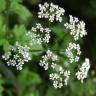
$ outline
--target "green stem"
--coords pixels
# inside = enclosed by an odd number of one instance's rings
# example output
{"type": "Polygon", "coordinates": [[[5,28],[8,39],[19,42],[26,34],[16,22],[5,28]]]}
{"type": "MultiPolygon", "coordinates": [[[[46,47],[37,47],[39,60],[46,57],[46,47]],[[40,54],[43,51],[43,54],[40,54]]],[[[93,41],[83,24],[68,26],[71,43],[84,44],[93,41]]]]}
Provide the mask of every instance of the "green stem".
{"type": "MultiPolygon", "coordinates": [[[[41,52],[46,51],[48,50],[29,50],[32,52],[41,52]]],[[[50,51],[57,52],[64,52],[64,50],[52,50],[50,51]]],[[[49,50],[50,50],[50,49],[49,48],[49,50]]]]}

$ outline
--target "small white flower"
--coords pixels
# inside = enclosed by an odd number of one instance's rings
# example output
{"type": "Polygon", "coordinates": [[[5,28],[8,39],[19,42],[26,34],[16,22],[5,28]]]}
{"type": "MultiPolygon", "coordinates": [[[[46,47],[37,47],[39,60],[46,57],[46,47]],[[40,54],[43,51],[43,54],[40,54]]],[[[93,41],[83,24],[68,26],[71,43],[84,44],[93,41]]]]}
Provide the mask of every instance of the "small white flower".
{"type": "Polygon", "coordinates": [[[5,60],[8,60],[10,58],[11,54],[11,52],[8,52],[3,55],[2,54],[2,58],[5,60]]]}
{"type": "Polygon", "coordinates": [[[80,57],[76,56],[75,58],[75,62],[78,62],[80,57]]]}
{"type": "Polygon", "coordinates": [[[45,60],[40,60],[40,61],[39,65],[42,66],[46,71],[48,68],[48,62],[44,61],[45,60]]]}
{"type": "Polygon", "coordinates": [[[15,60],[11,60],[11,59],[7,62],[8,66],[12,65],[10,66],[15,66],[16,65],[16,61],[15,60]]]}
{"type": "Polygon", "coordinates": [[[75,73],[77,74],[75,74],[78,80],[81,80],[81,83],[83,83],[83,81],[86,77],[87,79],[87,75],[90,68],[90,63],[88,58],[85,58],[85,61],[80,68],[78,72],[75,73]]]}

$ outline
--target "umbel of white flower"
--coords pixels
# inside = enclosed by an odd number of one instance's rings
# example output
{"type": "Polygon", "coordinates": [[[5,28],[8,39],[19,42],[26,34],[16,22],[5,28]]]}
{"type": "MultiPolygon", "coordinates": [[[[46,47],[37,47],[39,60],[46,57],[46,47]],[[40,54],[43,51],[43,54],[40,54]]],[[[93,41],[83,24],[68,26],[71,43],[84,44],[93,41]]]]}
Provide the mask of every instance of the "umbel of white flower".
{"type": "MultiPolygon", "coordinates": [[[[22,66],[31,59],[30,54],[31,47],[38,44],[43,44],[47,43],[48,44],[51,37],[50,34],[51,30],[48,28],[44,28],[40,23],[36,23],[36,26],[31,28],[32,29],[25,34],[28,40],[28,44],[26,45],[21,45],[20,42],[16,42],[15,46],[10,45],[9,50],[10,51],[6,53],[1,57],[7,62],[8,66],[14,66],[18,69],[16,70],[22,70],[22,66]]],[[[68,65],[66,68],[62,65],[58,64],[59,59],[57,55],[50,50],[47,50],[46,53],[42,58],[39,63],[39,65],[43,67],[46,70],[52,70],[50,74],[49,75],[49,79],[52,80],[54,88],[60,88],[63,86],[68,84],[68,81],[70,77],[71,73],[72,72],[68,69],[68,65]]],[[[80,59],[81,52],[79,43],[78,45],[77,43],[77,39],[78,40],[84,36],[88,34],[87,33],[85,29],[85,24],[83,21],[79,21],[79,19],[70,15],[69,16],[69,22],[64,24],[65,28],[69,31],[71,36],[73,37],[74,41],[75,42],[70,41],[67,48],[64,49],[64,56],[65,56],[69,59],[66,59],[66,62],[71,63],[78,62],[80,59]]],[[[64,15],[65,11],[65,10],[57,5],[55,5],[52,3],[49,4],[45,2],[44,5],[39,4],[39,8],[40,8],[38,13],[38,17],[41,18],[46,18],[51,22],[55,21],[53,20],[60,22],[58,23],[62,22],[62,16],[64,15]]],[[[80,68],[76,73],[75,75],[79,81],[80,80],[83,84],[83,81],[87,76],[90,66],[90,63],[88,58],[86,58],[85,61],[80,68]]]]}
{"type": "Polygon", "coordinates": [[[22,70],[22,65],[23,67],[24,63],[30,61],[28,60],[32,60],[31,59],[29,52],[30,48],[26,45],[24,46],[20,45],[17,41],[15,46],[10,45],[9,48],[9,52],[5,53],[2,57],[5,61],[6,59],[6,61],[9,67],[10,66],[16,66],[17,68],[17,70],[22,70]]]}
{"type": "Polygon", "coordinates": [[[52,80],[54,88],[55,87],[56,88],[60,88],[65,85],[67,85],[69,79],[70,73],[70,71],[68,70],[64,70],[62,66],[59,66],[61,65],[56,63],[56,62],[58,59],[57,55],[52,52],[53,51],[47,50],[46,54],[43,56],[42,57],[42,61],[41,59],[39,65],[41,66],[46,70],[50,69],[53,70],[54,70],[54,72],[49,74],[49,79],[52,80]]]}
{"type": "Polygon", "coordinates": [[[81,83],[83,83],[83,80],[88,77],[87,76],[90,66],[90,63],[88,58],[85,58],[85,61],[80,68],[78,72],[76,72],[76,74],[74,75],[76,75],[78,80],[81,80],[81,83]]]}
{"type": "Polygon", "coordinates": [[[64,24],[65,28],[69,30],[71,36],[72,35],[73,36],[75,41],[76,41],[80,38],[81,38],[86,35],[87,35],[87,33],[85,29],[85,23],[83,21],[79,21],[79,19],[75,17],[74,17],[71,15],[69,15],[69,23],[66,23],[64,24]]]}
{"type": "Polygon", "coordinates": [[[49,43],[50,35],[51,30],[48,28],[43,28],[41,24],[40,23],[36,23],[36,27],[32,27],[30,31],[29,30],[27,34],[26,32],[26,36],[28,37],[29,43],[30,45],[39,44],[45,43],[49,43]]]}
{"type": "Polygon", "coordinates": [[[54,3],[47,4],[49,3],[45,2],[44,5],[39,4],[39,9],[40,11],[38,13],[38,18],[48,18],[49,21],[52,22],[55,20],[61,22],[62,22],[62,16],[64,15],[65,11],[65,10],[57,5],[52,4],[54,3]]]}

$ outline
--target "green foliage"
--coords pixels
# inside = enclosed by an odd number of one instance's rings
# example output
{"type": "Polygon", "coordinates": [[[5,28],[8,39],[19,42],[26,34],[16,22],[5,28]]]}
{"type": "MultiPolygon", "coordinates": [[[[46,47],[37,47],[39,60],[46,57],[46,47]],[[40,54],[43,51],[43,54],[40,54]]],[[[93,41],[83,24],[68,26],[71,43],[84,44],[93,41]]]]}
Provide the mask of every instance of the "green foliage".
{"type": "Polygon", "coordinates": [[[6,28],[6,25],[4,23],[5,19],[2,14],[1,16],[0,14],[0,40],[4,37],[6,28]]]}
{"type": "Polygon", "coordinates": [[[46,96],[60,96],[58,95],[63,96],[65,95],[59,90],[55,89],[51,87],[50,87],[47,92],[46,96]]]}
{"type": "Polygon", "coordinates": [[[36,73],[31,71],[26,68],[27,69],[23,69],[21,73],[19,74],[18,78],[18,82],[19,82],[21,86],[20,90],[21,88],[21,93],[19,94],[23,94],[19,96],[39,96],[37,91],[35,89],[35,92],[32,91],[33,88],[33,90],[37,87],[35,86],[39,86],[37,85],[41,83],[41,79],[39,75],[36,73]],[[26,92],[26,90],[27,90],[27,91],[26,92]]]}
{"type": "Polygon", "coordinates": [[[8,50],[9,43],[8,40],[4,39],[2,39],[0,43],[3,47],[3,49],[6,53],[8,50]]]}
{"type": "Polygon", "coordinates": [[[33,5],[38,5],[36,4],[40,3],[41,0],[29,0],[27,1],[33,5]]]}
{"type": "Polygon", "coordinates": [[[0,12],[3,12],[6,8],[6,0],[0,0],[0,12]]]}
{"type": "Polygon", "coordinates": [[[15,25],[12,31],[14,35],[14,36],[16,39],[16,41],[18,41],[24,44],[26,44],[27,40],[25,33],[27,32],[27,31],[24,25],[15,25]]]}
{"type": "Polygon", "coordinates": [[[22,3],[23,0],[10,0],[11,2],[15,2],[22,3]]]}
{"type": "Polygon", "coordinates": [[[0,96],[2,96],[2,93],[4,89],[3,86],[4,82],[5,83],[3,78],[2,77],[0,73],[0,96]]]}
{"type": "Polygon", "coordinates": [[[19,0],[15,0],[11,2],[10,7],[10,11],[13,13],[18,15],[20,22],[21,20],[24,21],[28,20],[28,18],[29,18],[33,15],[28,11],[30,10],[26,10],[28,9],[22,5],[16,1],[18,1],[19,0]]]}
{"type": "Polygon", "coordinates": [[[20,74],[19,73],[18,79],[21,85],[22,83],[22,86],[27,86],[25,87],[37,84],[40,84],[41,82],[41,80],[38,74],[34,72],[30,71],[27,69],[23,69],[20,74]]]}
{"type": "Polygon", "coordinates": [[[42,45],[35,44],[35,45],[31,47],[32,50],[36,50],[39,51],[39,50],[43,51],[44,49],[42,45]]]}
{"type": "MultiPolygon", "coordinates": [[[[47,96],[96,96],[96,91],[95,93],[96,85],[96,81],[94,82],[93,80],[96,76],[96,72],[95,74],[92,78],[90,73],[90,76],[85,81],[82,85],[80,82],[78,82],[72,78],[69,83],[69,86],[66,86],[61,89],[57,89],[53,88],[51,83],[48,80],[48,75],[46,71],[42,72],[39,67],[37,64],[39,57],[33,58],[33,61],[31,61],[27,64],[26,62],[26,65],[22,71],[18,72],[17,71],[17,70],[10,68],[12,67],[7,67],[6,63],[2,61],[1,59],[1,53],[8,51],[8,47],[10,43],[14,45],[16,41],[19,41],[20,43],[25,45],[28,42],[26,37],[24,34],[30,29],[31,25],[34,26],[34,22],[39,20],[36,17],[35,15],[33,18],[33,13],[37,14],[37,4],[41,2],[41,0],[0,0],[0,72],[4,75],[0,76],[0,96],[47,96]],[[2,64],[1,65],[1,60],[2,62],[2,64]],[[32,12],[30,11],[31,9],[32,11],[32,12]],[[42,77],[40,76],[43,75],[42,77]]],[[[84,51],[84,55],[88,54],[88,56],[90,56],[93,61],[92,62],[91,60],[93,69],[95,69],[96,67],[95,62],[96,64],[96,21],[96,0],[91,0],[87,2],[86,1],[88,0],[85,0],[82,4],[82,0],[74,0],[72,1],[68,0],[64,0],[64,1],[62,4],[63,7],[63,3],[67,6],[67,4],[69,9],[71,8],[73,11],[74,13],[74,9],[79,14],[80,11],[80,15],[84,17],[91,18],[91,19],[88,19],[94,26],[94,33],[93,30],[93,26],[92,29],[88,28],[91,30],[90,33],[93,37],[92,38],[93,41],[91,45],[90,42],[91,39],[89,37],[89,41],[87,41],[87,47],[91,46],[90,53],[89,51],[87,52],[84,51]],[[94,21],[93,22],[90,20],[92,19],[94,21]]],[[[59,24],[55,23],[54,25],[50,26],[52,30],[52,38],[53,40],[48,44],[50,45],[35,45],[31,47],[31,50],[41,50],[41,53],[49,47],[50,49],[54,49],[58,50],[61,49],[61,50],[69,44],[67,43],[73,39],[68,35],[65,33],[67,33],[65,29],[64,31],[64,27],[63,24],[59,24]]],[[[61,52],[60,55],[57,51],[58,56],[59,54],[60,61],[59,63],[65,62],[65,58],[64,60],[61,52]]],[[[35,54],[36,57],[38,53],[36,52],[31,53],[32,57],[35,54]]],[[[55,2],[59,1],[60,3],[60,0],[56,0],[51,2],[55,2]]],[[[49,23],[46,20],[46,24],[44,23],[45,25],[49,23]]],[[[87,22],[87,20],[86,21],[89,25],[90,22],[87,22]]],[[[50,3],[50,0],[48,0],[49,1],[50,3]]],[[[85,46],[86,48],[86,45],[84,45],[85,46]]]]}

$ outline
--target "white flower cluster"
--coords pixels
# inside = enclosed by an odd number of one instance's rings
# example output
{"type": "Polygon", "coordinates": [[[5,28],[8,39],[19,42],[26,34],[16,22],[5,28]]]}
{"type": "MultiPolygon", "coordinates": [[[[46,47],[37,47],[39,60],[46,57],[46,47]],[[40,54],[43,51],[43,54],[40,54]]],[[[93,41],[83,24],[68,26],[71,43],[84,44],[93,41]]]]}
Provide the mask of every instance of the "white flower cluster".
{"type": "Polygon", "coordinates": [[[51,73],[49,76],[50,80],[54,81],[53,82],[53,86],[56,88],[60,88],[64,85],[67,85],[70,75],[70,71],[69,70],[65,70],[65,72],[62,67],[60,65],[60,69],[61,67],[62,69],[60,72],[56,73],[51,73]]]}
{"type": "Polygon", "coordinates": [[[83,21],[79,21],[79,19],[75,17],[74,17],[71,15],[69,15],[69,19],[70,17],[69,23],[65,23],[64,25],[66,28],[67,29],[70,31],[70,35],[72,35],[73,36],[75,41],[76,41],[80,38],[81,38],[86,35],[87,35],[87,33],[85,29],[85,23],[83,21]]]}
{"type": "Polygon", "coordinates": [[[49,79],[53,81],[53,86],[56,88],[60,88],[64,85],[67,85],[68,79],[69,81],[70,71],[66,71],[68,70],[64,71],[63,67],[58,64],[54,63],[58,60],[57,56],[58,55],[56,55],[49,50],[46,52],[46,55],[42,56],[42,61],[41,59],[39,65],[41,66],[46,70],[48,70],[48,68],[52,68],[50,69],[54,70],[55,73],[51,73],[49,76],[49,79]],[[50,63],[52,64],[49,64],[50,63]]]}
{"type": "Polygon", "coordinates": [[[36,23],[36,27],[32,27],[30,31],[27,31],[29,32],[25,35],[29,38],[29,41],[30,45],[38,44],[42,44],[42,42],[45,43],[49,43],[50,35],[51,30],[48,28],[43,28],[41,24],[40,23],[36,23]]]}
{"type": "Polygon", "coordinates": [[[48,65],[48,60],[52,59],[50,60],[53,62],[57,60],[57,55],[53,54],[49,49],[46,53],[46,55],[42,56],[42,61],[41,59],[39,65],[42,66],[46,71],[49,67],[48,68],[49,63],[48,65]]]}
{"type": "Polygon", "coordinates": [[[83,80],[88,77],[87,76],[90,66],[90,63],[88,58],[85,58],[85,61],[80,68],[78,72],[76,72],[76,74],[74,75],[76,75],[78,80],[81,80],[81,83],[83,83],[83,80]]]}
{"type": "Polygon", "coordinates": [[[64,82],[66,86],[67,84],[69,79],[70,73],[69,69],[68,71],[67,69],[65,72],[64,70],[64,75],[65,79],[64,82]]]}
{"type": "Polygon", "coordinates": [[[70,63],[77,62],[78,62],[80,57],[79,57],[81,53],[80,49],[80,45],[78,44],[72,43],[70,42],[68,47],[67,48],[65,53],[66,55],[69,59],[70,63]],[[75,53],[75,54],[74,55],[74,53],[75,53]]]}
{"type": "Polygon", "coordinates": [[[61,76],[59,76],[61,75],[57,73],[53,73],[49,75],[50,80],[54,81],[53,82],[53,86],[56,88],[61,88],[63,86],[62,81],[63,81],[61,76]]]}
{"type": "Polygon", "coordinates": [[[55,20],[61,22],[62,22],[62,16],[64,15],[65,11],[65,10],[57,5],[52,4],[54,3],[47,4],[49,3],[45,2],[44,5],[39,4],[39,8],[40,12],[38,12],[38,17],[41,18],[48,18],[50,22],[53,22],[55,20]]]}
{"type": "Polygon", "coordinates": [[[17,68],[17,70],[22,70],[22,67],[24,63],[30,61],[28,60],[32,60],[31,59],[29,52],[29,48],[30,49],[27,45],[23,46],[22,46],[17,42],[16,41],[16,46],[15,47],[10,45],[9,48],[9,52],[5,53],[2,57],[3,59],[7,61],[8,66],[16,66],[17,68]]]}

